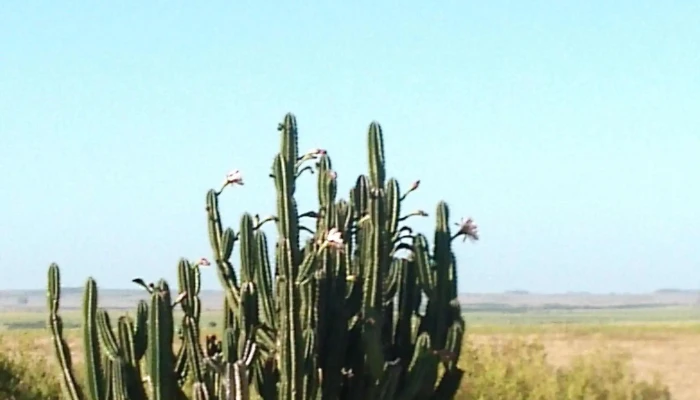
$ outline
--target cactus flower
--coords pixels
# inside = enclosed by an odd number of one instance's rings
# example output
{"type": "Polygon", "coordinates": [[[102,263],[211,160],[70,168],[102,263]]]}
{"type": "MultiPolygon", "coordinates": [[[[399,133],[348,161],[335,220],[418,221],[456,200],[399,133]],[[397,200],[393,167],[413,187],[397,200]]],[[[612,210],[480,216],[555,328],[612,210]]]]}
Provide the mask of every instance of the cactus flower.
{"type": "Polygon", "coordinates": [[[315,148],[307,152],[308,155],[314,157],[314,158],[326,154],[327,152],[325,149],[315,148]]]}
{"type": "Polygon", "coordinates": [[[210,266],[211,264],[209,260],[207,258],[203,257],[201,258],[200,258],[196,264],[202,266],[210,266]]]}
{"type": "Polygon", "coordinates": [[[225,185],[232,185],[234,184],[243,185],[243,178],[241,173],[238,169],[233,171],[229,172],[226,177],[226,180],[225,185]]]}
{"type": "Polygon", "coordinates": [[[338,229],[334,228],[330,229],[327,235],[326,242],[331,246],[337,248],[343,248],[344,243],[342,237],[341,233],[338,229]]]}
{"type": "Polygon", "coordinates": [[[467,237],[473,240],[479,240],[478,231],[477,233],[478,228],[471,217],[466,219],[463,218],[461,222],[457,224],[460,228],[456,236],[464,235],[464,240],[465,242],[467,237]]]}

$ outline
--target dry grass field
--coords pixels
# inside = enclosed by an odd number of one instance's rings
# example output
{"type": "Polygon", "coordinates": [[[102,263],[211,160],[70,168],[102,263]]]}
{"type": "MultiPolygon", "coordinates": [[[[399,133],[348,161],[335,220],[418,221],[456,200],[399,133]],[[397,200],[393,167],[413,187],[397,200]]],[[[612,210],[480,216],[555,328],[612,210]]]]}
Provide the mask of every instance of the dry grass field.
{"type": "MultiPolygon", "coordinates": [[[[557,323],[547,322],[544,315],[516,316],[491,313],[473,316],[477,323],[471,324],[462,363],[471,376],[464,379],[461,398],[499,399],[523,392],[530,393],[517,399],[641,399],[666,398],[662,394],[641,396],[640,392],[657,393],[652,390],[633,388],[632,379],[659,382],[658,388],[666,384],[674,400],[697,400],[700,396],[700,321],[689,319],[696,312],[692,310],[685,317],[685,321],[672,321],[662,316],[673,312],[666,309],[666,314],[650,312],[637,315],[638,320],[645,314],[651,320],[607,322],[611,317],[599,311],[596,321],[591,322],[593,313],[576,315],[580,322],[574,322],[574,318],[557,323]],[[606,385],[617,388],[603,397],[587,396],[583,390],[596,385],[606,385]]],[[[7,329],[0,333],[0,351],[11,359],[29,366],[25,381],[43,391],[39,398],[51,399],[56,390],[55,367],[50,340],[45,329],[7,329]]],[[[42,325],[40,313],[5,313],[0,319],[6,325],[11,321],[34,326],[42,325]]],[[[80,367],[82,349],[78,330],[67,330],[76,365],[80,367]]],[[[76,322],[78,315],[67,314],[67,323],[76,322]]],[[[218,333],[212,322],[204,324],[213,333],[218,333]]]]}
{"type": "Polygon", "coordinates": [[[510,332],[503,328],[494,329],[487,326],[472,328],[469,340],[479,345],[501,345],[515,340],[534,341],[541,343],[547,354],[547,360],[555,366],[562,367],[569,365],[579,356],[599,357],[603,355],[619,355],[628,360],[629,366],[640,379],[651,380],[657,378],[669,387],[673,399],[686,400],[697,400],[700,396],[700,323],[679,323],[665,322],[663,323],[623,323],[612,325],[584,325],[571,327],[553,326],[532,326],[510,332]]]}

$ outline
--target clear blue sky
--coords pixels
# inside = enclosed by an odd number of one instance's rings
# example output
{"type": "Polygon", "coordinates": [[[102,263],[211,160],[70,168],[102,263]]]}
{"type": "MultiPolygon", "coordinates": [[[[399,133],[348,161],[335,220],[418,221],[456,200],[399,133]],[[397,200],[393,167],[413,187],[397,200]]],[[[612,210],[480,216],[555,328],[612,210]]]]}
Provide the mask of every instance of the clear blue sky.
{"type": "MultiPolygon", "coordinates": [[[[700,279],[700,3],[684,1],[501,1],[383,2],[272,2],[210,2],[184,6],[171,2],[70,2],[9,2],[0,8],[0,249],[0,288],[43,288],[49,262],[61,264],[65,285],[80,285],[92,274],[103,287],[129,287],[133,277],[174,279],[178,257],[210,256],[204,209],[205,191],[219,185],[230,168],[244,171],[246,186],[223,195],[225,223],[237,228],[241,212],[274,213],[274,185],[267,175],[278,144],[277,124],[288,110],[298,115],[301,148],[327,147],[337,168],[344,197],[358,174],[367,170],[366,129],[373,119],[383,125],[390,173],[407,186],[416,178],[423,184],[408,204],[432,213],[439,198],[450,202],[453,217],[474,216],[483,239],[476,244],[455,242],[462,290],[486,292],[519,289],[546,292],[579,291],[646,291],[664,287],[699,288],[700,279]]],[[[313,184],[307,183],[300,197],[303,209],[313,206],[313,184]]],[[[219,287],[213,269],[203,278],[207,288],[219,287]]],[[[419,225],[430,234],[432,218],[419,225]]]]}

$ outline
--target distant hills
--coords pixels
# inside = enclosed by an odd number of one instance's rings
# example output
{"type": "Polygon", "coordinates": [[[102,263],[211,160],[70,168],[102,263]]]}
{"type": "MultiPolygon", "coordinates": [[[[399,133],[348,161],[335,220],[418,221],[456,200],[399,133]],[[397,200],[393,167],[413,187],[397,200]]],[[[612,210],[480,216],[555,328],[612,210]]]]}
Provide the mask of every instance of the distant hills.
{"type": "MultiPolygon", "coordinates": [[[[574,309],[641,308],[683,306],[700,306],[700,290],[689,290],[665,288],[649,293],[623,293],[595,294],[583,292],[576,292],[547,294],[535,293],[523,290],[513,290],[500,293],[464,293],[459,296],[459,300],[465,310],[497,311],[510,312],[514,310],[533,309],[563,310],[574,309]]],[[[17,311],[43,311],[46,307],[46,290],[0,290],[0,312],[17,311]]],[[[147,298],[145,291],[138,289],[100,289],[99,296],[100,305],[111,309],[134,308],[138,300],[147,298]]],[[[83,294],[83,287],[62,288],[62,308],[66,310],[80,308],[83,294]]],[[[200,295],[205,309],[218,310],[223,306],[223,292],[219,290],[203,290],[200,295]]]]}

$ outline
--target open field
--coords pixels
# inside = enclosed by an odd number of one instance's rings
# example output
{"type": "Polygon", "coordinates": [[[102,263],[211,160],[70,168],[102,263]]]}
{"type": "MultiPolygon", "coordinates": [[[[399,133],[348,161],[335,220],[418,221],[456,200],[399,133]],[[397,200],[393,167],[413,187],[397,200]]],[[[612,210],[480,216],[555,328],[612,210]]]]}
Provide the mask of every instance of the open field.
{"type": "MultiPolygon", "coordinates": [[[[523,312],[473,311],[465,313],[468,323],[468,344],[480,349],[477,357],[482,360],[495,349],[509,348],[512,343],[524,342],[542,344],[547,362],[557,367],[567,367],[576,362],[577,357],[620,354],[628,363],[639,378],[651,380],[657,377],[670,388],[674,400],[697,400],[700,389],[700,311],[697,307],[676,305],[667,307],[584,309],[537,309],[523,312]]],[[[15,311],[0,313],[0,350],[25,360],[38,360],[35,364],[40,365],[44,357],[52,355],[51,343],[44,327],[45,316],[42,312],[15,311]]],[[[73,328],[79,326],[80,316],[78,309],[63,312],[69,338],[77,366],[81,364],[79,332],[73,328]]],[[[210,333],[220,333],[217,324],[220,312],[209,310],[204,312],[202,326],[210,333]]],[[[468,363],[470,352],[463,359],[463,364],[468,363]]],[[[526,356],[535,358],[527,363],[536,363],[537,356],[526,356]]],[[[128,310],[113,310],[119,315],[128,310]]],[[[524,349],[516,350],[520,358],[524,349]]],[[[512,357],[506,353],[502,353],[500,357],[512,357]]]]}

